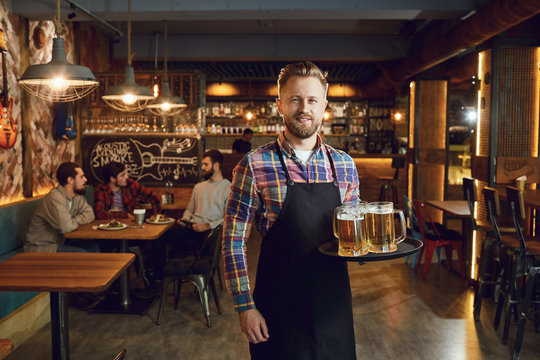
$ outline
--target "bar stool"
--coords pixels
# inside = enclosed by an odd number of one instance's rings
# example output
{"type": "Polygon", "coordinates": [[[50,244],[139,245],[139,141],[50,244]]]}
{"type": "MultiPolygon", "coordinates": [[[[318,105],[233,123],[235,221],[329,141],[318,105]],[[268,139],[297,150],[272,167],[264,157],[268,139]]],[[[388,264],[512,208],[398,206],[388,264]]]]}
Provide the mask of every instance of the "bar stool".
{"type": "Polygon", "coordinates": [[[396,157],[392,159],[392,166],[395,170],[393,177],[387,176],[379,176],[378,179],[386,182],[381,186],[380,191],[379,201],[392,201],[395,208],[399,208],[398,186],[399,180],[399,169],[404,167],[405,163],[405,157],[396,157]]]}

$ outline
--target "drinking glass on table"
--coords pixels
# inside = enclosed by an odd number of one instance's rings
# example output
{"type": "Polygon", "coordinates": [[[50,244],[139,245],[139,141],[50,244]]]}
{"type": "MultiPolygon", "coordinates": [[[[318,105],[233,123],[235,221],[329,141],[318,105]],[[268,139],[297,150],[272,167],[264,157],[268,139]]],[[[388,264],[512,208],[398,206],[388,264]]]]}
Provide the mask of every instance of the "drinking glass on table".
{"type": "Polygon", "coordinates": [[[121,208],[115,207],[114,207],[109,210],[109,220],[115,220],[119,221],[121,218],[121,212],[122,212],[121,208]]]}
{"type": "Polygon", "coordinates": [[[393,209],[393,202],[372,202],[368,204],[366,212],[366,227],[367,243],[369,248],[369,252],[378,253],[385,253],[392,252],[397,250],[397,245],[405,239],[406,235],[406,226],[404,214],[402,210],[393,209]],[[395,223],[394,218],[399,215],[401,226],[400,225],[401,232],[400,236],[396,238],[395,233],[395,223]]]}
{"type": "Polygon", "coordinates": [[[333,225],[334,235],[338,240],[338,255],[343,256],[359,256],[367,254],[368,252],[367,240],[365,234],[365,214],[367,202],[361,201],[360,202],[346,203],[336,208],[334,211],[333,225]]]}

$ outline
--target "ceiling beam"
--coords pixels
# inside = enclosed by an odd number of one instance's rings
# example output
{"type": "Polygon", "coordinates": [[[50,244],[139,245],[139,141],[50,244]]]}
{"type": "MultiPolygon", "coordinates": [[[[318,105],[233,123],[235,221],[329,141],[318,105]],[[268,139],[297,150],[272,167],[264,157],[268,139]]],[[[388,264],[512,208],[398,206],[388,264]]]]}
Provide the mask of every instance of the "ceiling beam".
{"type": "MultiPolygon", "coordinates": [[[[168,60],[199,60],[216,61],[239,60],[267,60],[271,61],[309,59],[313,60],[372,61],[382,61],[405,57],[407,53],[406,45],[402,39],[396,36],[375,36],[303,35],[204,35],[169,36],[168,60]]],[[[154,59],[154,36],[134,36],[132,40],[132,49],[137,60],[154,59]]],[[[127,42],[125,38],[118,43],[114,45],[114,58],[126,59],[127,54],[127,42]]],[[[163,57],[162,49],[159,49],[159,58],[163,57]]]]}

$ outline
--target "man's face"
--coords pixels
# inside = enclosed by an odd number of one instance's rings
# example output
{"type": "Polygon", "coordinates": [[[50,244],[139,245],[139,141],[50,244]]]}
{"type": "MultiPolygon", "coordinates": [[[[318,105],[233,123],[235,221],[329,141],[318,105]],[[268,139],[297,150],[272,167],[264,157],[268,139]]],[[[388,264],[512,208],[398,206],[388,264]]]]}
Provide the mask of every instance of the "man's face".
{"type": "Polygon", "coordinates": [[[201,168],[202,172],[202,175],[205,180],[208,180],[214,173],[214,165],[212,162],[210,157],[204,157],[202,160],[201,168]]]}
{"type": "Polygon", "coordinates": [[[85,194],[85,188],[84,186],[87,181],[87,179],[84,174],[83,170],[80,168],[76,168],[77,173],[74,179],[73,185],[73,189],[76,194],[83,195],[85,194]]]}
{"type": "Polygon", "coordinates": [[[290,134],[300,139],[306,139],[312,137],[321,125],[325,109],[327,104],[326,95],[326,89],[317,78],[313,77],[292,76],[280,90],[280,96],[277,100],[277,105],[280,113],[284,120],[286,128],[290,134]]]}
{"type": "Polygon", "coordinates": [[[126,168],[125,170],[121,172],[115,177],[113,182],[116,186],[120,187],[124,187],[127,185],[128,173],[126,168]]]}

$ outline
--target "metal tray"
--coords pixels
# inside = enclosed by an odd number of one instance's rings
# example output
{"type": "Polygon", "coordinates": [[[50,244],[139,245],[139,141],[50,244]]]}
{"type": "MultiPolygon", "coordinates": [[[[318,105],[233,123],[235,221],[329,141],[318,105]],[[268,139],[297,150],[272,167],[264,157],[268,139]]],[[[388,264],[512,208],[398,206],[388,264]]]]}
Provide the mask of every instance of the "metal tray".
{"type": "Polygon", "coordinates": [[[404,257],[413,254],[419,250],[420,250],[423,245],[422,241],[412,238],[407,238],[398,245],[398,249],[396,251],[388,253],[371,253],[361,256],[338,256],[338,240],[331,241],[320,245],[318,249],[322,254],[340,259],[346,261],[352,261],[361,263],[375,261],[381,261],[404,257]]]}

